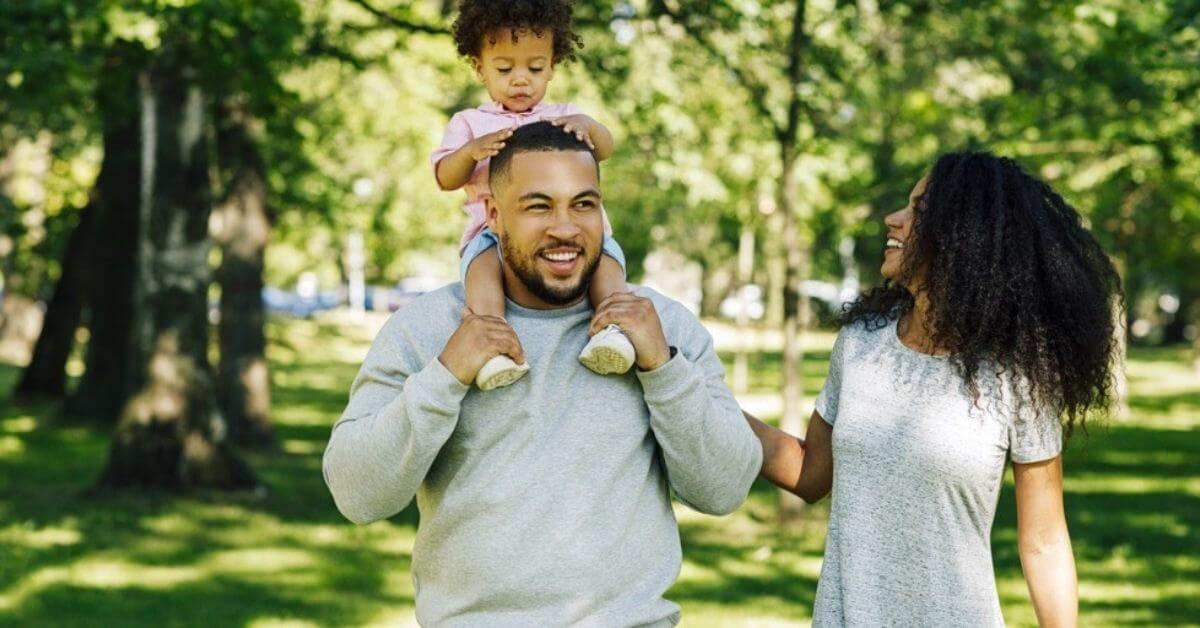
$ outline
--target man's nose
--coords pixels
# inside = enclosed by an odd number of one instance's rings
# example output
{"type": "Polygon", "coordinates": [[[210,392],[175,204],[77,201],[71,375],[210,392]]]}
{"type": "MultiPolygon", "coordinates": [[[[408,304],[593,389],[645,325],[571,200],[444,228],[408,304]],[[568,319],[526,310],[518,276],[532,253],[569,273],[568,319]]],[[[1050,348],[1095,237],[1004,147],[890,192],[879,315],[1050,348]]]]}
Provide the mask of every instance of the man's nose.
{"type": "Polygon", "coordinates": [[[547,235],[562,240],[571,240],[577,238],[583,231],[582,227],[577,220],[575,215],[569,211],[556,211],[553,215],[550,223],[547,228],[547,235]]]}

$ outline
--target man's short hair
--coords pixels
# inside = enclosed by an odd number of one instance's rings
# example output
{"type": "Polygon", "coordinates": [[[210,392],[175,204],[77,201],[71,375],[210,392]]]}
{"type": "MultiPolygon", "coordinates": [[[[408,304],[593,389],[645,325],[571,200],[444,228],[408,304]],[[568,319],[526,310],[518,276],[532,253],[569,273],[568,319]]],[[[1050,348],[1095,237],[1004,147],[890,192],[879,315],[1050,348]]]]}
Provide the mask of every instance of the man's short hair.
{"type": "MultiPolygon", "coordinates": [[[[494,191],[497,183],[506,183],[511,175],[511,163],[516,154],[530,152],[547,152],[570,151],[587,152],[595,158],[594,152],[582,140],[545,120],[533,123],[518,127],[506,142],[504,148],[490,159],[489,185],[494,191]]],[[[599,167],[597,162],[597,173],[599,173],[599,167]]]]}

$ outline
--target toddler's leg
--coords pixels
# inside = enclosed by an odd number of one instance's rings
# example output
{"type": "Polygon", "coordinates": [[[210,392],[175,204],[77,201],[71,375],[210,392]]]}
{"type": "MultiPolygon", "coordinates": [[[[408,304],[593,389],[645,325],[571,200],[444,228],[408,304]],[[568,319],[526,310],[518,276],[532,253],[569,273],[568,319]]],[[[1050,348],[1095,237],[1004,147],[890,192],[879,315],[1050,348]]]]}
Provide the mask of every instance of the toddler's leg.
{"type": "MultiPolygon", "coordinates": [[[[589,369],[599,374],[619,374],[627,372],[635,364],[636,353],[632,344],[624,333],[615,325],[609,325],[591,338],[579,356],[579,360],[589,369]]],[[[594,307],[613,294],[629,290],[625,281],[625,274],[621,264],[608,254],[603,254],[589,287],[589,298],[594,307]]]]}
{"type": "MultiPolygon", "coordinates": [[[[493,246],[482,251],[471,260],[465,273],[464,284],[466,302],[469,309],[476,314],[504,318],[506,301],[503,286],[503,276],[497,248],[493,246]]],[[[475,380],[477,387],[481,390],[485,391],[511,384],[521,378],[530,369],[527,364],[518,364],[509,356],[501,354],[491,358],[480,370],[475,380]]]]}
{"type": "Polygon", "coordinates": [[[596,271],[593,276],[589,289],[589,299],[594,308],[599,306],[605,299],[617,292],[624,292],[628,290],[624,271],[618,262],[608,255],[602,254],[596,271]]]}
{"type": "Polygon", "coordinates": [[[503,273],[496,246],[492,246],[478,254],[470,263],[465,275],[464,285],[467,307],[476,314],[504,318],[506,302],[503,286],[503,273]]]}

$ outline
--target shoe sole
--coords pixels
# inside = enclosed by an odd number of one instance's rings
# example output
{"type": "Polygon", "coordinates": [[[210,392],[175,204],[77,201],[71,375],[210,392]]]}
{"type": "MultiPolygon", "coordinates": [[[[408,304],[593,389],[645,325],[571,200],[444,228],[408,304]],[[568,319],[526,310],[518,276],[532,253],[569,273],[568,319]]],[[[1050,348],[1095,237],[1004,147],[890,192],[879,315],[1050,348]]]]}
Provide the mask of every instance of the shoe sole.
{"type": "Polygon", "coordinates": [[[480,383],[476,386],[482,391],[488,391],[497,388],[507,386],[517,381],[527,373],[527,369],[510,369],[508,370],[499,372],[480,383]]]}
{"type": "Polygon", "coordinates": [[[587,357],[581,357],[580,361],[588,368],[594,372],[601,375],[625,373],[632,367],[632,363],[628,362],[620,352],[606,347],[598,347],[592,351],[591,355],[587,357]]]}

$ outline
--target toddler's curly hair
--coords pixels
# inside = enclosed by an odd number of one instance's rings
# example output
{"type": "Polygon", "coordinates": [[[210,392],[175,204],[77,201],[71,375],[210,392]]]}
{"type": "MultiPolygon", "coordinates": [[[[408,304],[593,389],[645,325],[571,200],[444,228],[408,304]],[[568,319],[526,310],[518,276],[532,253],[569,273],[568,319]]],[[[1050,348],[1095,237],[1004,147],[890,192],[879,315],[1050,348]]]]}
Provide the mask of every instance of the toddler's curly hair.
{"type": "Polygon", "coordinates": [[[574,31],[572,14],[573,0],[461,0],[459,7],[459,14],[453,25],[453,34],[458,53],[466,57],[478,57],[481,53],[485,37],[494,44],[497,29],[505,28],[512,29],[515,42],[519,30],[529,30],[539,36],[548,31],[553,35],[553,63],[575,60],[575,50],[583,47],[581,37],[574,31]]]}

